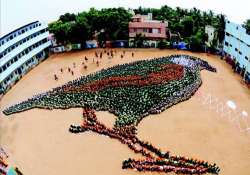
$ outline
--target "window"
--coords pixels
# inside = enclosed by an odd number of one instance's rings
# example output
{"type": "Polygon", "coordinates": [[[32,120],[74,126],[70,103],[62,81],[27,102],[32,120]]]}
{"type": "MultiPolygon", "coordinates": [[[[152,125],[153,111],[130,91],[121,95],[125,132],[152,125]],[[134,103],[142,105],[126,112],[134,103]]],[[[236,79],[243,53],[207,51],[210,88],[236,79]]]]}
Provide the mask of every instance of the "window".
{"type": "Polygon", "coordinates": [[[148,31],[148,33],[152,33],[152,29],[151,27],[148,31]]]}
{"type": "Polygon", "coordinates": [[[225,45],[228,46],[230,44],[227,42],[225,42],[225,45]]]}
{"type": "Polygon", "coordinates": [[[238,52],[238,50],[239,49],[235,48],[235,51],[238,52]]]}
{"type": "Polygon", "coordinates": [[[152,33],[156,34],[160,33],[158,28],[154,29],[152,29],[152,33]]]}
{"type": "Polygon", "coordinates": [[[148,29],[147,28],[143,28],[143,32],[147,33],[148,31],[148,29]]]}
{"type": "Polygon", "coordinates": [[[230,36],[231,35],[227,32],[226,31],[226,36],[230,36]]]}
{"type": "Polygon", "coordinates": [[[248,60],[248,58],[249,57],[245,56],[245,59],[248,60]]]}
{"type": "Polygon", "coordinates": [[[239,51],[239,54],[242,55],[242,53],[243,52],[239,51]]]}
{"type": "Polygon", "coordinates": [[[230,47],[232,47],[232,44],[230,44],[230,47]]]}

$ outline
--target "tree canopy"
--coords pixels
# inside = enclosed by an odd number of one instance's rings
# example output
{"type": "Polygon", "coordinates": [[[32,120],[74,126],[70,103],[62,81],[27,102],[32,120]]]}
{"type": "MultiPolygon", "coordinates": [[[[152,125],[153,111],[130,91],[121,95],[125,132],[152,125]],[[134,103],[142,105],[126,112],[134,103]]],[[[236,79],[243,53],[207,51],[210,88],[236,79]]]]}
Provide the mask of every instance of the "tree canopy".
{"type": "Polygon", "coordinates": [[[244,23],[243,25],[246,29],[247,33],[250,34],[250,19],[247,19],[244,23]]]}
{"type": "MultiPolygon", "coordinates": [[[[72,14],[68,13],[61,15],[59,19],[53,23],[49,24],[49,28],[50,32],[54,33],[58,41],[64,44],[67,43],[84,43],[85,40],[91,39],[96,35],[99,43],[103,43],[107,40],[128,40],[128,24],[131,20],[132,14],[127,10],[123,8],[107,8],[99,10],[92,8],[88,11],[86,11],[76,14],[72,14]]],[[[224,38],[225,20],[225,15],[216,15],[211,11],[203,12],[198,9],[194,8],[189,10],[180,8],[181,7],[173,8],[166,5],[158,9],[154,8],[144,8],[140,7],[134,10],[135,14],[145,14],[152,13],[154,19],[159,20],[164,20],[168,21],[169,26],[168,27],[170,31],[174,32],[178,32],[181,34],[182,40],[189,42],[196,43],[196,45],[204,45],[206,39],[205,34],[205,26],[209,25],[213,26],[216,30],[217,36],[216,40],[222,43],[224,38]]],[[[249,26],[249,22],[246,22],[245,26],[249,26]]]]}
{"type": "Polygon", "coordinates": [[[99,10],[92,8],[87,12],[83,12],[76,14],[78,15],[68,13],[61,15],[59,19],[54,22],[49,24],[49,28],[50,32],[54,33],[55,36],[58,41],[63,44],[68,43],[83,43],[87,40],[91,39],[97,34],[101,34],[99,38],[102,40],[128,39],[128,23],[132,16],[128,11],[123,8],[108,8],[99,10]]]}
{"type": "Polygon", "coordinates": [[[170,31],[175,32],[179,32],[181,35],[183,40],[187,42],[191,41],[196,41],[196,42],[200,41],[199,44],[200,45],[204,44],[207,37],[203,37],[205,36],[205,26],[209,25],[214,27],[216,30],[217,36],[216,40],[217,40],[221,43],[223,42],[224,38],[225,20],[225,16],[221,14],[219,15],[214,14],[211,10],[207,12],[205,11],[203,12],[196,8],[193,8],[189,10],[187,9],[183,9],[179,7],[175,8],[175,9],[166,5],[164,6],[163,6],[159,9],[150,8],[146,8],[138,7],[140,8],[134,10],[136,14],[137,13],[143,14],[152,13],[154,18],[158,20],[167,20],[168,22],[168,27],[170,31]]]}

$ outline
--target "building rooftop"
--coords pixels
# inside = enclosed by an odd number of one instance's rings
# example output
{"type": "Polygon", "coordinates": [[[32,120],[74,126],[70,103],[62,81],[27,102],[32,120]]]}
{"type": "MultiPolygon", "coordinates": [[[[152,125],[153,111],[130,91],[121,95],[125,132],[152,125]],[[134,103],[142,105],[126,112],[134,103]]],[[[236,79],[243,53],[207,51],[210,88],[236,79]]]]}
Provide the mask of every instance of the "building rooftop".
{"type": "Polygon", "coordinates": [[[29,23],[14,30],[1,37],[0,36],[0,41],[12,34],[19,30],[28,26],[36,23],[40,21],[35,21],[30,23],[29,23]]]}

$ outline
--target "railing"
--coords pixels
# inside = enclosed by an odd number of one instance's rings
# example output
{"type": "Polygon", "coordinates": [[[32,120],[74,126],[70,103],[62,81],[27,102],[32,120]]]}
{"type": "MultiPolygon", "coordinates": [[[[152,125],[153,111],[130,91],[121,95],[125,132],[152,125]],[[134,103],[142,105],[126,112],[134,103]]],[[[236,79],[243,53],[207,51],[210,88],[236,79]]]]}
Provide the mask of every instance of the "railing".
{"type": "Polygon", "coordinates": [[[135,34],[139,34],[142,33],[140,34],[145,35],[145,37],[154,38],[166,38],[166,34],[164,33],[154,33],[140,32],[130,32],[129,35],[129,37],[134,37],[137,35],[135,34]]]}

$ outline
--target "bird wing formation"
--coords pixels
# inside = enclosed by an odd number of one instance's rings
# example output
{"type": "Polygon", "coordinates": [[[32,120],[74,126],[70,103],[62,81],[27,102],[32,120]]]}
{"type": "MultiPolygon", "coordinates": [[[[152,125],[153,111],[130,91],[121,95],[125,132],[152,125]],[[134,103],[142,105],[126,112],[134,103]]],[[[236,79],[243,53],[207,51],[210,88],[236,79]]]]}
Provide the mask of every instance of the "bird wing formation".
{"type": "Polygon", "coordinates": [[[60,109],[66,109],[76,107],[89,107],[98,110],[108,111],[115,114],[117,117],[115,125],[118,126],[123,126],[138,123],[144,117],[150,114],[158,113],[167,108],[179,102],[187,99],[191,97],[201,84],[200,74],[200,70],[195,61],[200,59],[185,55],[173,55],[165,57],[157,58],[119,65],[106,69],[94,73],[69,82],[63,86],[55,88],[48,92],[42,94],[36,95],[32,98],[6,109],[3,113],[9,114],[26,110],[33,108],[60,109]]]}

